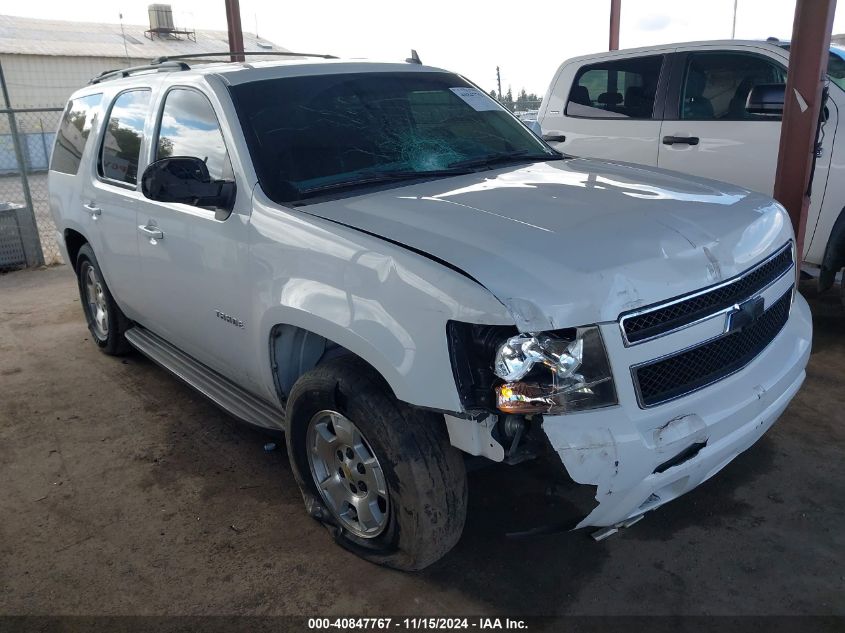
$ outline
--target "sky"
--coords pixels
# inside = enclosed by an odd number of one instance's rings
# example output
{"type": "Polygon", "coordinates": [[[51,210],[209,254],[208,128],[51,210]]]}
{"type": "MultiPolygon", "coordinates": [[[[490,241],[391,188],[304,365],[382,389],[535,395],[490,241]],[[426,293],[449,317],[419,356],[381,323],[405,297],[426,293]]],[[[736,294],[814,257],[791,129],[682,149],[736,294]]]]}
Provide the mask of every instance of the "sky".
{"type": "MultiPolygon", "coordinates": [[[[542,96],[559,64],[569,57],[607,50],[610,0],[535,0],[527,4],[510,1],[422,0],[416,2],[389,0],[240,0],[243,28],[290,50],[378,60],[404,60],[414,47],[424,63],[461,73],[487,90],[496,88],[496,66],[500,68],[503,93],[511,86],[515,97],[521,87],[542,96]]],[[[620,46],[625,48],[691,40],[731,38],[734,0],[622,0],[620,46]]],[[[0,0],[0,14],[83,21],[118,22],[120,12],[126,24],[147,24],[147,2],[135,0],[88,0],[72,2],[65,0],[0,0]]],[[[736,38],[761,39],[771,36],[790,39],[795,0],[737,0],[736,38]]],[[[224,0],[171,0],[177,27],[227,30],[224,0]]],[[[845,10],[841,2],[835,18],[833,33],[845,33],[845,10]]]]}

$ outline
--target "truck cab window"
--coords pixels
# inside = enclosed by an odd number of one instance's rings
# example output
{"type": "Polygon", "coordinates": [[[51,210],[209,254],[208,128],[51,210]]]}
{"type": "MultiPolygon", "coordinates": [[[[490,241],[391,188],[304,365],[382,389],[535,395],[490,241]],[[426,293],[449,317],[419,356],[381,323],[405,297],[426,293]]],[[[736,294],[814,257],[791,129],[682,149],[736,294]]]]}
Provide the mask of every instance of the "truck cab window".
{"type": "Polygon", "coordinates": [[[658,82],[663,61],[663,55],[656,55],[604,62],[585,66],[579,70],[570,92],[566,110],[568,116],[591,118],[621,118],[652,119],[658,82]]]}
{"type": "Polygon", "coordinates": [[[727,121],[750,120],[779,120],[779,116],[751,114],[746,109],[747,98],[753,87],[759,84],[786,83],[786,69],[760,56],[744,53],[707,53],[690,54],[687,64],[682,90],[680,116],[681,120],[720,120],[727,121]]]}

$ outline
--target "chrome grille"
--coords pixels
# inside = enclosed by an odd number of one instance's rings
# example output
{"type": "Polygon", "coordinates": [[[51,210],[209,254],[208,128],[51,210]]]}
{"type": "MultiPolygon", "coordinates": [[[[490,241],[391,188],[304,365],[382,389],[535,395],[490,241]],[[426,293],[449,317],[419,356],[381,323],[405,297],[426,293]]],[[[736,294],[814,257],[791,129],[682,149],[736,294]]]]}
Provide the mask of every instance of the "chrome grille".
{"type": "Polygon", "coordinates": [[[791,242],[768,259],[731,280],[689,295],[682,296],[665,302],[626,313],[620,316],[620,323],[627,345],[640,343],[682,328],[724,310],[757,294],[792,268],[793,263],[792,246],[791,242]]]}
{"type": "Polygon", "coordinates": [[[632,374],[641,407],[645,408],[658,405],[698,390],[716,382],[742,369],[765,349],[782,329],[787,322],[790,310],[793,290],[791,289],[776,301],[757,319],[741,330],[711,340],[673,355],[632,367],[632,374]]]}

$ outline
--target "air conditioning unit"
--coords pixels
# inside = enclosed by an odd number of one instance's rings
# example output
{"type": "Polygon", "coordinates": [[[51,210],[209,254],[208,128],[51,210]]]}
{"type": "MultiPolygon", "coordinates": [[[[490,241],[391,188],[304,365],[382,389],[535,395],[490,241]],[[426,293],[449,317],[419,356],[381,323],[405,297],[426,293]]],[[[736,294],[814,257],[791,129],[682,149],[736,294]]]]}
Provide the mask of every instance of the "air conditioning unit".
{"type": "Polygon", "coordinates": [[[26,207],[14,203],[0,202],[0,271],[6,271],[26,267],[27,261],[18,218],[20,213],[26,207]]]}
{"type": "Polygon", "coordinates": [[[175,30],[175,26],[171,4],[152,4],[148,6],[148,11],[150,30],[160,33],[170,32],[175,30]]]}

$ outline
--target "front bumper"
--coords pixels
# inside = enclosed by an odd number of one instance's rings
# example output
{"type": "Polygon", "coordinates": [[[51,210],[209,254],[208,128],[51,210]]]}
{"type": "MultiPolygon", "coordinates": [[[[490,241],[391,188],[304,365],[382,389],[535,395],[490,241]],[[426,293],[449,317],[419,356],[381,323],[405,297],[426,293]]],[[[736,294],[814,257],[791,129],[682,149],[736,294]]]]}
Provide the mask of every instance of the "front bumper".
{"type": "MultiPolygon", "coordinates": [[[[715,474],[760,438],[780,416],[803,382],[811,347],[812,325],[809,307],[803,298],[797,293],[789,319],[783,329],[767,348],[742,370],[706,388],[666,404],[647,409],[639,408],[629,372],[632,356],[654,353],[646,348],[625,348],[616,323],[601,326],[612,364],[619,397],[619,406],[582,413],[544,417],[543,429],[573,480],[577,483],[596,486],[597,507],[576,526],[611,526],[655,508],[691,490],[715,474]],[[703,444],[696,454],[667,467],[672,459],[703,444]]],[[[705,339],[714,324],[704,323],[667,337],[659,345],[677,349],[705,339]]]]}

